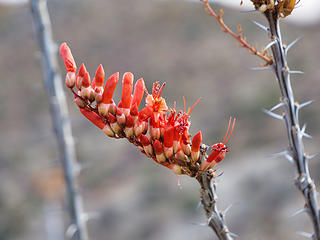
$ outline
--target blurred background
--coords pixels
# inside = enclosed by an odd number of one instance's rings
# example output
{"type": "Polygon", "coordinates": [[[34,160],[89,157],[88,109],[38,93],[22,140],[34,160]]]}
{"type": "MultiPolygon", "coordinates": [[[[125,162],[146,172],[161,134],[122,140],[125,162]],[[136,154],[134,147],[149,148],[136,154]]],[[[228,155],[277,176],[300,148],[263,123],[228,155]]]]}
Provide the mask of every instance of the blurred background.
{"type": "MultiPolygon", "coordinates": [[[[243,239],[303,239],[294,233],[300,230],[312,233],[311,223],[305,214],[290,218],[304,203],[301,193],[292,184],[295,168],[284,159],[270,158],[270,154],[281,151],[288,146],[284,124],[265,115],[260,108],[270,108],[279,101],[279,89],[272,72],[255,72],[248,69],[257,65],[262,61],[237,45],[233,39],[220,31],[217,23],[206,15],[201,4],[181,0],[155,1],[138,0],[132,1],[70,0],[66,1],[50,0],[48,4],[53,26],[54,37],[57,43],[66,41],[71,47],[78,66],[84,61],[92,76],[101,62],[108,76],[115,72],[132,71],[137,79],[143,77],[150,91],[154,81],[166,81],[167,85],[163,93],[170,106],[176,100],[178,107],[182,108],[182,95],[186,98],[189,107],[201,96],[201,100],[191,115],[191,134],[202,131],[205,143],[214,144],[224,136],[229,115],[238,118],[236,129],[229,144],[231,151],[218,168],[223,174],[218,180],[218,207],[222,210],[233,204],[226,218],[229,228],[243,239]]],[[[63,239],[67,221],[63,196],[59,155],[44,85],[39,50],[34,38],[32,17],[28,5],[10,5],[2,4],[0,8],[0,201],[0,240],[37,240],[48,239],[48,232],[56,234],[54,239],[63,239]]],[[[80,115],[70,92],[66,91],[79,162],[86,166],[79,179],[85,210],[94,214],[98,218],[88,221],[90,239],[133,240],[150,240],[215,239],[213,232],[201,223],[205,223],[204,213],[197,207],[199,200],[199,187],[194,179],[181,176],[182,190],[178,187],[176,175],[143,156],[139,151],[125,140],[110,139],[80,115]]],[[[285,43],[289,43],[298,37],[303,37],[289,53],[289,66],[293,69],[305,71],[305,75],[293,76],[292,80],[296,99],[302,102],[313,98],[315,102],[301,113],[301,123],[308,123],[308,131],[315,139],[305,141],[306,151],[312,154],[317,151],[320,140],[319,69],[320,26],[316,19],[303,25],[286,21],[281,22],[285,43]]],[[[262,47],[267,44],[267,35],[253,24],[252,19],[264,23],[264,19],[257,13],[242,13],[239,7],[235,9],[226,7],[224,19],[234,30],[240,22],[249,41],[262,47]]],[[[310,162],[311,173],[319,189],[320,163],[318,158],[310,162]]],[[[115,100],[119,100],[121,87],[117,86],[115,100]]],[[[65,72],[59,58],[63,76],[65,72]]]]}

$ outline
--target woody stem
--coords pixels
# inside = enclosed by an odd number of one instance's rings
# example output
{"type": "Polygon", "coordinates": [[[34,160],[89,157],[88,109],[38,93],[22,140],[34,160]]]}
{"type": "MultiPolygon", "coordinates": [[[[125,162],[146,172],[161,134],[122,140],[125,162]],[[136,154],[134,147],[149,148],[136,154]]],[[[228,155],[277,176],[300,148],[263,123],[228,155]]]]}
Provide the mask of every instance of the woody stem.
{"type": "Polygon", "coordinates": [[[267,19],[270,27],[270,31],[271,39],[277,42],[271,46],[274,60],[273,68],[280,87],[282,97],[282,101],[284,104],[284,120],[286,125],[291,155],[296,168],[295,185],[302,192],[305,202],[305,209],[308,213],[312,222],[314,231],[313,238],[314,239],[320,240],[320,226],[319,211],[316,188],[314,182],[310,176],[307,156],[304,150],[304,147],[302,139],[303,135],[299,125],[298,113],[299,109],[299,105],[295,103],[294,95],[292,90],[290,78],[290,71],[287,62],[285,48],[282,42],[277,9],[273,10],[268,10],[264,13],[267,19]]]}
{"type": "Polygon", "coordinates": [[[75,226],[76,230],[74,239],[79,240],[87,240],[88,238],[87,228],[84,219],[84,215],[81,194],[80,196],[76,178],[78,175],[76,157],[70,122],[68,119],[68,112],[62,82],[61,76],[58,70],[57,51],[56,45],[53,40],[50,20],[46,0],[31,0],[31,7],[35,28],[35,35],[38,41],[41,50],[43,69],[45,81],[45,85],[50,103],[52,117],[59,147],[66,185],[70,218],[72,226],[75,226]]]}
{"type": "Polygon", "coordinates": [[[216,184],[214,178],[214,173],[209,170],[200,174],[196,178],[199,183],[201,187],[200,193],[201,197],[201,202],[206,213],[208,221],[208,225],[215,233],[220,240],[233,240],[224,219],[224,216],[222,212],[218,210],[217,205],[217,199],[218,199],[216,191],[216,184]]]}

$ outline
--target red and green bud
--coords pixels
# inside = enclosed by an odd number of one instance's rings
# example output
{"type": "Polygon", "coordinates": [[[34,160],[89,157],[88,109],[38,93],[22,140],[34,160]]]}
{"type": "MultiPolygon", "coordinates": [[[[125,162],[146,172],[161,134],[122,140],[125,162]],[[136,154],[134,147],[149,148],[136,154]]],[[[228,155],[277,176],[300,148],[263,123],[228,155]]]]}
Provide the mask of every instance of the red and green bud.
{"type": "Polygon", "coordinates": [[[86,102],[79,97],[76,97],[75,100],[76,105],[80,108],[85,108],[87,106],[86,102]]]}
{"type": "Polygon", "coordinates": [[[121,128],[117,122],[117,120],[115,116],[110,113],[108,115],[108,120],[110,124],[110,126],[114,133],[119,134],[119,133],[121,130],[121,128]]]}
{"type": "Polygon", "coordinates": [[[153,150],[150,142],[147,136],[142,134],[141,134],[138,139],[140,140],[138,141],[142,144],[144,151],[148,157],[152,157],[153,155],[153,150]]]}
{"type": "Polygon", "coordinates": [[[127,138],[130,138],[133,134],[133,130],[134,120],[132,116],[131,115],[128,115],[127,119],[126,117],[125,129],[124,127],[124,132],[127,138]]]}
{"type": "Polygon", "coordinates": [[[87,71],[84,64],[83,63],[80,67],[80,68],[76,76],[76,86],[79,91],[81,88],[82,80],[85,75],[85,74],[87,71]]]}
{"type": "Polygon", "coordinates": [[[120,108],[117,108],[116,116],[118,124],[121,126],[124,126],[126,122],[126,118],[123,112],[120,108]]]}
{"type": "Polygon", "coordinates": [[[73,72],[67,72],[65,80],[65,83],[67,87],[72,89],[75,85],[75,73],[73,72]]]}
{"type": "Polygon", "coordinates": [[[154,153],[155,153],[157,161],[161,163],[165,162],[166,160],[166,158],[164,154],[163,149],[162,143],[158,140],[155,140],[153,144],[154,153]]]}
{"type": "Polygon", "coordinates": [[[180,166],[176,164],[169,164],[167,167],[173,171],[176,175],[179,175],[183,173],[181,166],[180,166]]]}

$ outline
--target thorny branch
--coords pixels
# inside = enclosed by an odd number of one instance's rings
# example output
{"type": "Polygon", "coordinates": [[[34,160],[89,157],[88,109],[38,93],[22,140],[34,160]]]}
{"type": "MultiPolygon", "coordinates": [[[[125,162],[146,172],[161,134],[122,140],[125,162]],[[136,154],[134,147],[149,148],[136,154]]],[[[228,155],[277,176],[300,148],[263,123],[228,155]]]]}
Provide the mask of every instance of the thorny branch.
{"type": "Polygon", "coordinates": [[[58,71],[57,52],[57,47],[53,40],[50,20],[48,12],[46,0],[31,0],[31,8],[33,16],[35,29],[35,34],[42,52],[42,61],[45,80],[45,85],[50,103],[52,116],[55,130],[60,150],[68,197],[69,212],[72,224],[70,224],[76,228],[75,239],[80,240],[87,240],[88,238],[87,230],[83,216],[84,216],[81,196],[80,196],[76,182],[76,178],[78,173],[77,169],[77,165],[73,139],[71,130],[71,126],[68,117],[68,111],[62,84],[62,80],[58,71]]]}
{"type": "Polygon", "coordinates": [[[239,42],[241,47],[247,48],[249,52],[265,61],[265,66],[274,64],[273,63],[273,59],[269,54],[267,48],[266,50],[262,50],[262,52],[258,51],[258,49],[250,44],[246,41],[246,37],[243,37],[242,32],[242,28],[240,24],[238,26],[238,34],[234,32],[224,23],[223,18],[223,13],[224,13],[222,9],[219,10],[219,14],[216,14],[216,13],[212,8],[209,3],[208,0],[200,0],[204,5],[206,13],[210,16],[211,16],[217,20],[221,27],[222,31],[230,35],[239,42]]]}
{"type": "Polygon", "coordinates": [[[295,178],[295,185],[303,194],[305,201],[305,210],[309,215],[313,224],[314,232],[312,239],[320,240],[320,222],[316,188],[314,182],[310,176],[308,163],[309,157],[304,150],[302,138],[304,135],[304,128],[301,129],[299,124],[298,113],[301,107],[295,100],[291,85],[290,76],[291,72],[287,64],[286,53],[286,48],[282,41],[279,23],[279,14],[277,9],[266,10],[265,15],[268,21],[270,28],[271,40],[276,42],[271,47],[274,59],[274,71],[278,81],[282,96],[281,100],[283,104],[284,114],[284,119],[286,126],[290,146],[289,153],[296,167],[297,174],[295,178]]]}
{"type": "Polygon", "coordinates": [[[199,183],[201,187],[200,193],[201,197],[201,202],[206,213],[208,221],[208,226],[213,229],[217,236],[221,240],[233,240],[232,236],[233,234],[229,231],[227,226],[225,222],[224,215],[221,211],[218,210],[216,204],[217,202],[216,183],[214,179],[215,175],[215,171],[211,169],[205,172],[204,172],[196,177],[196,178],[199,183]]]}
{"type": "MultiPolygon", "coordinates": [[[[207,223],[210,228],[214,231],[217,237],[221,240],[233,240],[232,236],[235,235],[229,231],[224,218],[224,213],[218,210],[217,205],[217,200],[218,198],[216,190],[217,185],[215,181],[216,171],[210,168],[209,170],[202,172],[194,177],[199,183],[201,188],[200,192],[201,202],[206,214],[207,218],[207,223]]],[[[207,154],[206,153],[210,146],[201,143],[200,154],[200,159],[207,158],[207,154]]]]}

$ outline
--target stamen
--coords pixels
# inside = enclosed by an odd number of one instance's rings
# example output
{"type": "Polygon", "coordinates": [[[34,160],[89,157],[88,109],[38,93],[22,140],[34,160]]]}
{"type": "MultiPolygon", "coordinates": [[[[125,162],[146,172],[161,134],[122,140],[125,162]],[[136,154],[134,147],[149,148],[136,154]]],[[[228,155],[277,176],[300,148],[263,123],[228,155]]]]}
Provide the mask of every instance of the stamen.
{"type": "Polygon", "coordinates": [[[227,143],[231,136],[233,132],[236,120],[236,118],[234,118],[233,124],[231,129],[230,134],[226,141],[223,143],[226,144],[227,143]]]}
{"type": "Polygon", "coordinates": [[[189,118],[190,114],[194,108],[198,103],[200,101],[201,97],[199,97],[199,98],[189,110],[188,108],[188,116],[189,118]]]}
{"type": "Polygon", "coordinates": [[[232,118],[231,116],[229,119],[228,127],[224,138],[222,142],[224,143],[225,140],[227,136],[229,131],[232,118]]]}

